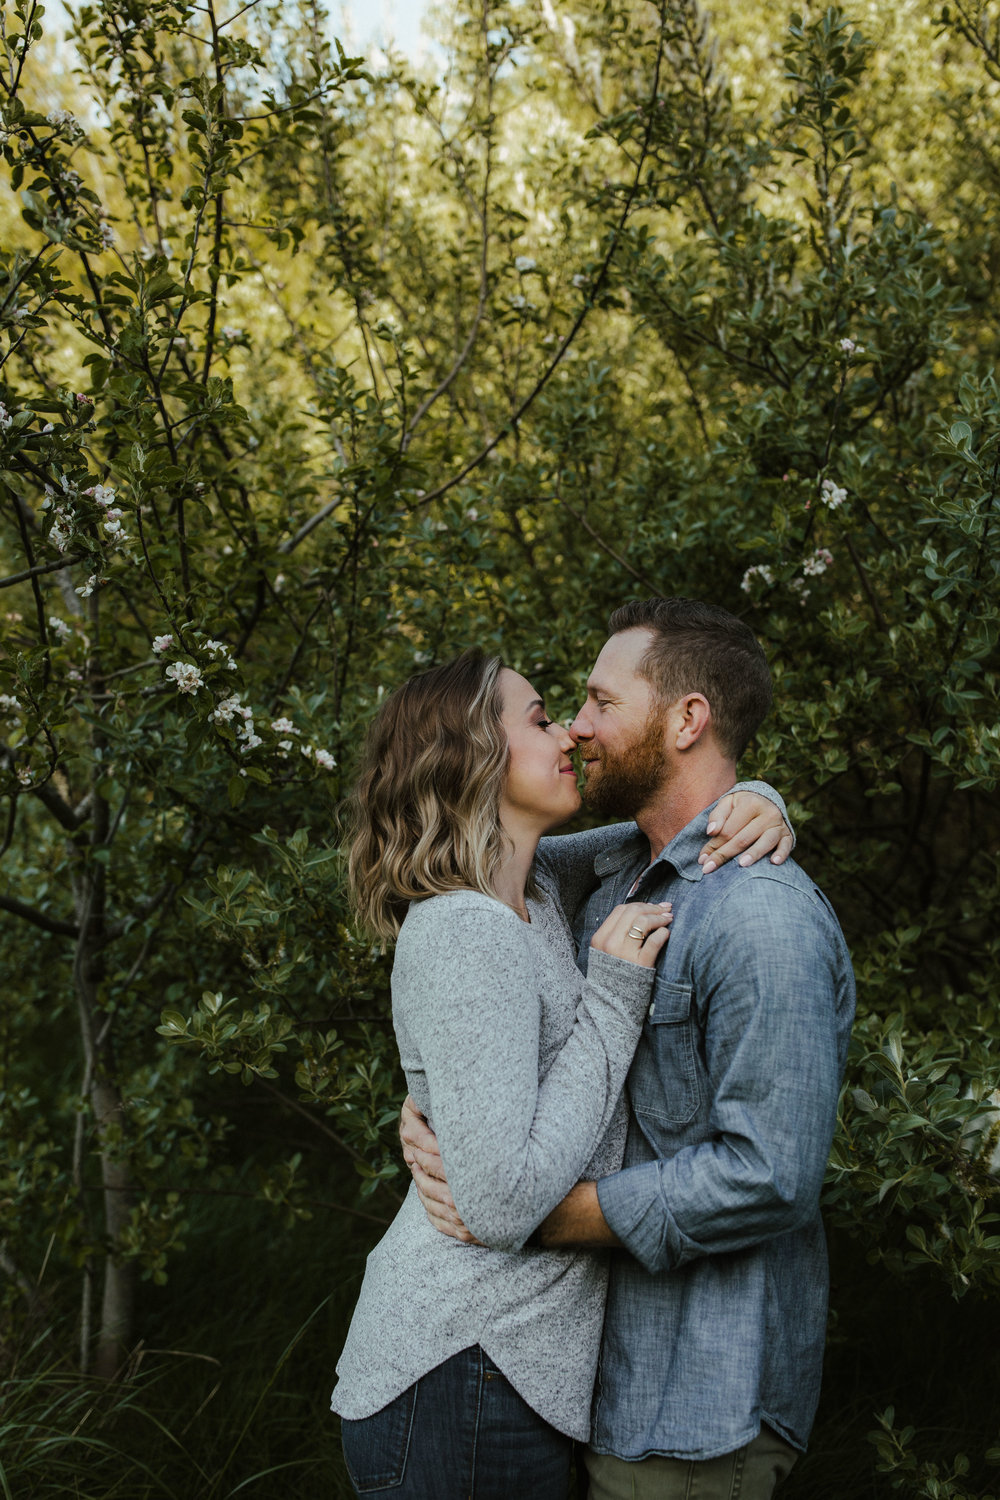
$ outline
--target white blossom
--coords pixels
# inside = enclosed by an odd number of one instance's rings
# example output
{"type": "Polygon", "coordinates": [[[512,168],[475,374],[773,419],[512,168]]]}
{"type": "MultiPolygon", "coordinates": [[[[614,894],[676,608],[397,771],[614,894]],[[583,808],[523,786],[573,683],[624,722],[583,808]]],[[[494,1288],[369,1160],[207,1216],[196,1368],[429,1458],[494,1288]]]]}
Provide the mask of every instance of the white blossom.
{"type": "MultiPolygon", "coordinates": [[[[112,507],[117,494],[113,487],[99,484],[83,492],[92,497],[95,503],[103,507],[112,507]]],[[[121,515],[120,511],[115,514],[121,515]]]]}
{"type": "Polygon", "coordinates": [[[114,228],[105,220],[101,220],[99,227],[99,235],[102,249],[109,249],[113,247],[115,239],[114,228]]]}
{"type": "Polygon", "coordinates": [[[48,624],[62,642],[72,637],[73,632],[71,627],[63,620],[59,617],[54,615],[49,617],[48,624]]]}
{"type": "Polygon", "coordinates": [[[511,295],[508,300],[512,308],[518,310],[522,310],[528,306],[527,299],[522,295],[511,295]]]}
{"type": "Polygon", "coordinates": [[[522,255],[516,257],[514,263],[516,269],[519,273],[524,274],[534,271],[536,267],[536,262],[534,258],[522,255]]]}
{"type": "Polygon", "coordinates": [[[844,337],[839,342],[839,347],[841,351],[849,356],[864,354],[864,347],[848,337],[844,337]]]}
{"type": "Polygon", "coordinates": [[[203,684],[202,674],[195,663],[179,662],[170,664],[166,669],[165,676],[174,681],[179,692],[186,693],[195,693],[203,684]]]}
{"type": "Polygon", "coordinates": [[[820,576],[833,562],[833,555],[827,548],[819,548],[803,561],[802,571],[805,576],[820,576]]]}
{"type": "Polygon", "coordinates": [[[806,586],[805,579],[801,577],[794,577],[789,582],[789,589],[798,595],[800,604],[804,604],[810,593],[810,589],[806,586]]]}
{"type": "Polygon", "coordinates": [[[5,694],[0,694],[0,711],[4,711],[8,718],[16,719],[16,714],[22,710],[22,704],[14,695],[5,694]]]}
{"type": "Polygon", "coordinates": [[[232,695],[218,702],[214,710],[209,716],[210,720],[217,723],[229,723],[240,708],[240,700],[238,695],[232,695]]]}
{"type": "Polygon", "coordinates": [[[32,781],[32,774],[29,768],[21,767],[17,771],[17,776],[19,783],[23,786],[29,786],[32,781]]]}
{"type": "Polygon", "coordinates": [[[75,588],[75,593],[81,597],[89,597],[94,591],[98,583],[97,575],[94,574],[89,576],[85,584],[75,588]]]}
{"type": "Polygon", "coordinates": [[[0,404],[0,431],[6,431],[12,426],[13,418],[2,404],[0,404]]]}
{"type": "Polygon", "coordinates": [[[582,289],[590,285],[590,277],[583,273],[576,273],[572,278],[572,285],[578,289],[582,289]]]}
{"type": "Polygon", "coordinates": [[[331,770],[335,768],[336,764],[335,759],[329,751],[320,748],[315,750],[313,758],[317,767],[323,770],[331,770]]]}
{"type": "Polygon", "coordinates": [[[278,734],[293,734],[298,735],[300,732],[290,720],[286,716],[282,716],[271,722],[271,727],[272,731],[278,734]]]}
{"type": "Polygon", "coordinates": [[[224,338],[231,341],[237,341],[241,339],[245,336],[245,331],[241,328],[231,325],[224,325],[221,331],[224,338]]]}
{"type": "Polygon", "coordinates": [[[839,486],[832,480],[828,478],[822,481],[820,487],[820,498],[830,509],[835,509],[842,505],[847,498],[847,490],[839,486]]]}
{"type": "Polygon", "coordinates": [[[755,579],[759,579],[764,584],[768,586],[772,585],[774,581],[773,570],[766,565],[753,565],[745,571],[740,587],[742,591],[750,593],[755,579]]]}
{"type": "Polygon", "coordinates": [[[57,128],[64,126],[69,127],[77,127],[77,122],[74,115],[69,111],[65,109],[54,109],[47,114],[46,119],[49,124],[57,128]]]}
{"type": "Polygon", "coordinates": [[[172,646],[174,639],[173,634],[162,634],[154,637],[151,648],[154,654],[159,655],[166,651],[172,646]]]}
{"type": "Polygon", "coordinates": [[[52,525],[48,534],[48,538],[52,545],[61,552],[65,551],[66,546],[70,539],[70,533],[60,524],[60,520],[65,523],[67,518],[62,512],[57,512],[57,519],[52,525]]]}
{"type": "Polygon", "coordinates": [[[251,729],[246,729],[241,731],[239,737],[243,742],[240,746],[241,753],[245,754],[263,744],[262,738],[251,729]]]}

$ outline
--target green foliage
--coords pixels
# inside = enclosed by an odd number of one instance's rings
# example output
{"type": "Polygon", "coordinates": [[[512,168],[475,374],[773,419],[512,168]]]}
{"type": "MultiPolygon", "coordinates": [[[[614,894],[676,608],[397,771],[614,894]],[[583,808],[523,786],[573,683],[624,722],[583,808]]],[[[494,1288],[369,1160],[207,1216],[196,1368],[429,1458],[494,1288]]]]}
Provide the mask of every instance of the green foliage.
{"type": "MultiPolygon", "coordinates": [[[[789,794],[806,864],[833,897],[855,954],[861,1007],[826,1194],[833,1239],[905,1296],[915,1286],[930,1306],[993,1305],[997,1290],[998,765],[998,358],[995,28],[984,7],[905,0],[873,25],[868,8],[765,12],[737,0],[562,6],[505,2],[450,17],[447,77],[346,56],[314,3],[219,9],[173,0],[97,0],[72,11],[73,80],[56,67],[41,6],[7,2],[0,49],[0,545],[0,737],[2,1221],[5,1306],[27,1328],[74,1301],[81,1364],[111,1375],[135,1345],[134,1297],[163,1296],[208,1249],[193,1208],[208,1195],[256,1193],[260,1216],[302,1236],[319,1203],[384,1219],[400,1185],[392,1127],[401,1087],[389,1020],[388,959],[357,940],[345,909],[338,809],[370,712],[396,681],[472,641],[503,650],[562,714],[572,710],[610,608],[632,591],[716,598],[748,618],[772,658],[778,703],[747,764],[789,794]]],[[[886,1414],[875,1444],[882,1493],[983,1494],[986,1433],[959,1437],[969,1473],[886,1414]]],[[[863,1492],[869,1453],[840,1492],[863,1492]]],[[[906,1388],[877,1396],[903,1412],[906,1388]]]]}

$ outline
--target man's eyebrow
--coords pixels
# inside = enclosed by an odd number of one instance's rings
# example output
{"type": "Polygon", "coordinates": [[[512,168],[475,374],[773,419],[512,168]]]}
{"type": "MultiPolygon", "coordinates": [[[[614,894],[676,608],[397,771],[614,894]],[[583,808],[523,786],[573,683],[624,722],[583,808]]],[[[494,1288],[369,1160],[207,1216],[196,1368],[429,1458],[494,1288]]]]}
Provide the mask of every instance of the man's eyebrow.
{"type": "Polygon", "coordinates": [[[599,680],[592,679],[588,679],[586,686],[588,693],[597,696],[611,698],[615,696],[612,690],[602,685],[599,680]]]}

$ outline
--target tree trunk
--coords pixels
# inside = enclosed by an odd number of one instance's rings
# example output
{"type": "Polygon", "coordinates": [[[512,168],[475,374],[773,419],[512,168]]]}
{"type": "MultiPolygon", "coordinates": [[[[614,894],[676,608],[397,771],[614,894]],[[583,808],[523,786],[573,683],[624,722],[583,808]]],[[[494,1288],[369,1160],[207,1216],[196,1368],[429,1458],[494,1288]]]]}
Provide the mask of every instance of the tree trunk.
{"type": "MultiPolygon", "coordinates": [[[[100,1007],[100,986],[105,974],[103,943],[106,925],[106,877],[103,862],[86,856],[74,882],[79,934],[73,968],[84,1058],[84,1095],[90,1103],[92,1129],[100,1161],[103,1196],[104,1281],[93,1371],[100,1378],[113,1379],[120,1371],[133,1343],[135,1265],[119,1254],[132,1206],[131,1170],[124,1141],[108,1141],[108,1132],[123,1132],[125,1123],[112,1042],[113,1013],[100,1007]]],[[[107,802],[95,792],[88,854],[108,847],[109,819],[107,802]]],[[[78,1170],[80,1192],[85,1192],[82,1152],[78,1170]]],[[[86,1367],[89,1352],[85,1349],[82,1356],[86,1367]]]]}

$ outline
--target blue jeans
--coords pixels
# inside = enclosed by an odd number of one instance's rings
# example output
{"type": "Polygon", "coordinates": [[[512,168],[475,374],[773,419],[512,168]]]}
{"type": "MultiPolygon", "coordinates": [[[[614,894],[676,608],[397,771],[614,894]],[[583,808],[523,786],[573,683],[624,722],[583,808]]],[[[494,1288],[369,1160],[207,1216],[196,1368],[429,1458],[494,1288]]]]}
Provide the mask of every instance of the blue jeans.
{"type": "Polygon", "coordinates": [[[391,1496],[393,1500],[535,1500],[567,1500],[573,1440],[555,1430],[529,1407],[479,1346],[473,1346],[443,1362],[376,1414],[362,1420],[342,1420],[342,1443],[349,1475],[358,1496],[391,1496]]]}

